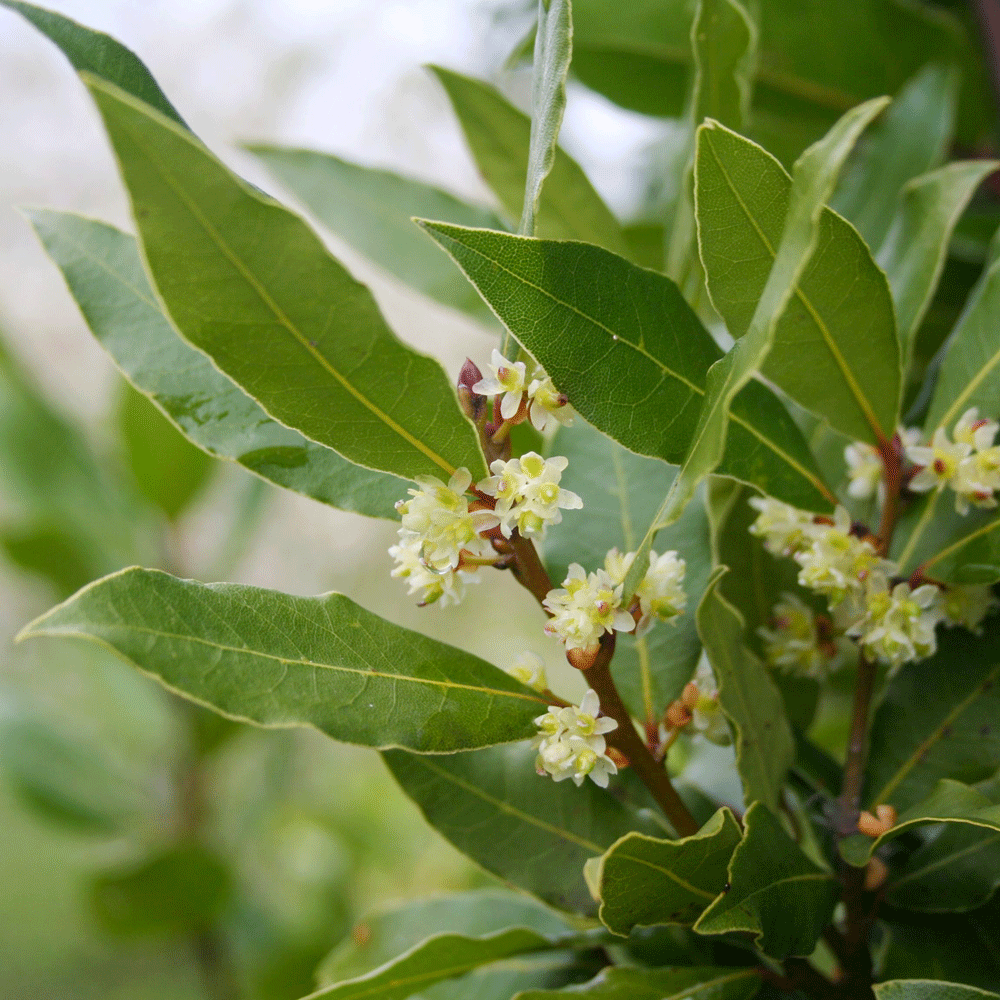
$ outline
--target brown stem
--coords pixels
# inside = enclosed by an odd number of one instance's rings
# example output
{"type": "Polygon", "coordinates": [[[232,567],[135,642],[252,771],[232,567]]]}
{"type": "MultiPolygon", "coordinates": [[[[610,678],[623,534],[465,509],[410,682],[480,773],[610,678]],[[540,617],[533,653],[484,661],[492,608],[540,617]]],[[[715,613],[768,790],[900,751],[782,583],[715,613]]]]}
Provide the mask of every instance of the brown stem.
{"type": "Polygon", "coordinates": [[[855,832],[859,811],[864,778],[864,767],[867,748],[868,720],[876,673],[876,665],[867,658],[863,652],[859,652],[857,680],[855,688],[850,733],[841,793],[839,798],[836,833],[841,838],[855,832]]]}
{"type": "Polygon", "coordinates": [[[509,542],[514,561],[511,570],[518,581],[533,594],[540,604],[553,587],[552,581],[548,574],[532,541],[521,536],[515,530],[509,542]]]}
{"type": "Polygon", "coordinates": [[[902,481],[902,443],[897,434],[892,439],[879,445],[879,451],[883,464],[885,476],[885,501],[878,531],[879,543],[879,551],[882,556],[887,556],[900,510],[900,500],[902,481]]]}
{"type": "Polygon", "coordinates": [[[650,792],[678,834],[684,838],[698,832],[699,825],[687,808],[673,786],[663,766],[656,761],[648,748],[636,731],[629,713],[621,699],[609,669],[615,646],[615,633],[607,633],[602,638],[599,652],[593,663],[582,671],[589,685],[598,695],[603,713],[614,719],[619,727],[606,736],[607,742],[627,757],[634,771],[650,792]]]}

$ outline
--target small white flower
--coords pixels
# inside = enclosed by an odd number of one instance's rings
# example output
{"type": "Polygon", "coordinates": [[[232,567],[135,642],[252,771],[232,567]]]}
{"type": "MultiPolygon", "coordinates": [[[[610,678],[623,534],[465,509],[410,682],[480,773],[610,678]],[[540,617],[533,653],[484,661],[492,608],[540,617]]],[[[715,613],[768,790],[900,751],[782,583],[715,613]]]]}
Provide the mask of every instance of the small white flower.
{"type": "Polygon", "coordinates": [[[599,716],[600,707],[597,693],[591,689],[586,692],[579,707],[569,706],[562,708],[550,706],[547,713],[534,719],[539,731],[532,743],[538,750],[536,769],[540,775],[548,774],[556,781],[572,778],[578,787],[588,775],[598,786],[607,787],[609,775],[617,774],[617,767],[607,755],[604,735],[618,727],[616,720],[599,716]]]}
{"type": "Polygon", "coordinates": [[[690,709],[692,717],[690,725],[710,742],[725,746],[731,743],[732,737],[728,723],[720,705],[718,687],[710,663],[704,655],[699,662],[693,681],[698,689],[698,698],[690,709]]]}
{"type": "Polygon", "coordinates": [[[801,586],[827,596],[832,608],[841,603],[852,593],[860,596],[875,577],[888,577],[895,568],[893,564],[879,557],[874,545],[851,534],[851,520],[846,510],[839,506],[835,512],[833,525],[815,525],[809,546],[796,552],[795,559],[802,566],[797,580],[801,586]]]}
{"type": "Polygon", "coordinates": [[[626,576],[635,558],[636,552],[622,553],[616,546],[608,551],[605,558],[604,568],[609,577],[616,585],[624,582],[626,576]]]}
{"type": "Polygon", "coordinates": [[[523,684],[540,692],[547,690],[548,686],[543,659],[532,651],[526,651],[521,653],[505,671],[523,684]]]}
{"type": "Polygon", "coordinates": [[[573,563],[561,588],[550,590],[543,603],[553,616],[545,626],[545,631],[564,642],[567,650],[590,648],[598,642],[603,634],[615,631],[631,631],[635,625],[632,616],[620,607],[623,585],[616,584],[603,569],[587,575],[581,565],[573,563]]]}
{"type": "Polygon", "coordinates": [[[930,446],[907,446],[905,455],[919,468],[910,481],[909,488],[916,492],[924,492],[937,488],[942,488],[954,479],[961,463],[972,451],[972,445],[965,442],[950,442],[945,429],[939,427],[935,432],[930,446]]]}
{"type": "Polygon", "coordinates": [[[866,655],[897,669],[902,663],[922,659],[932,655],[936,649],[935,627],[942,618],[942,604],[939,589],[929,583],[912,590],[907,582],[900,582],[890,592],[885,586],[869,590],[866,599],[866,616],[850,630],[858,639],[866,655]]]}
{"type": "Polygon", "coordinates": [[[763,539],[765,549],[772,554],[786,556],[793,555],[810,543],[815,528],[813,515],[770,497],[753,497],[748,502],[760,513],[749,529],[750,533],[763,539]]]}
{"type": "Polygon", "coordinates": [[[973,407],[967,410],[956,423],[953,429],[953,437],[956,442],[968,445],[976,451],[985,451],[993,446],[995,438],[1000,427],[996,421],[979,417],[977,408],[973,407]]]}
{"type": "Polygon", "coordinates": [[[391,577],[404,579],[409,583],[408,595],[419,594],[421,606],[440,602],[442,607],[452,604],[458,604],[464,596],[467,581],[477,579],[471,574],[446,570],[437,573],[426,566],[421,557],[422,544],[418,538],[407,542],[402,542],[389,548],[389,554],[396,560],[397,565],[391,572],[391,577]]]}
{"type": "Polygon", "coordinates": [[[984,585],[963,585],[948,587],[944,592],[942,598],[942,612],[944,622],[950,626],[961,625],[977,634],[982,633],[982,623],[986,617],[997,609],[998,604],[991,587],[984,585]]]}
{"type": "Polygon", "coordinates": [[[981,509],[991,509],[998,506],[994,494],[1000,487],[1000,447],[992,446],[976,452],[963,459],[959,464],[958,469],[950,484],[956,493],[955,504],[957,512],[964,516],[968,512],[971,505],[981,509]]]}
{"type": "Polygon", "coordinates": [[[641,620],[637,629],[637,634],[647,631],[654,618],[664,621],[672,621],[685,611],[687,597],[682,585],[686,571],[686,563],[673,549],[660,556],[654,551],[650,551],[648,571],[635,591],[640,601],[641,620]]]}
{"type": "Polygon", "coordinates": [[[764,642],[764,651],[768,663],[789,673],[821,680],[828,675],[838,651],[832,637],[832,622],[824,616],[819,616],[795,594],[785,592],[771,612],[771,627],[761,627],[757,630],[764,642]]]}
{"type": "Polygon", "coordinates": [[[862,442],[855,442],[845,447],[844,455],[848,468],[849,487],[847,491],[848,495],[857,499],[868,499],[877,493],[880,503],[884,497],[883,464],[877,448],[862,442]]]}
{"type": "Polygon", "coordinates": [[[530,401],[529,416],[532,424],[539,432],[544,432],[553,420],[566,425],[571,425],[575,413],[568,403],[566,396],[556,391],[552,381],[542,370],[538,369],[528,387],[528,397],[530,401]]]}
{"type": "Polygon", "coordinates": [[[520,406],[525,387],[526,365],[522,362],[509,362],[498,350],[493,349],[490,363],[486,366],[490,374],[472,386],[472,391],[483,396],[494,396],[504,392],[500,407],[500,414],[506,420],[512,419],[516,414],[520,406]]]}
{"type": "Polygon", "coordinates": [[[509,538],[516,527],[523,537],[542,533],[547,525],[561,523],[563,509],[581,509],[584,503],[578,495],[559,486],[562,473],[568,465],[568,459],[562,456],[545,459],[537,453],[529,452],[519,458],[494,461],[489,470],[494,474],[478,484],[478,490],[495,497],[497,501],[494,512],[505,537],[509,538]]]}

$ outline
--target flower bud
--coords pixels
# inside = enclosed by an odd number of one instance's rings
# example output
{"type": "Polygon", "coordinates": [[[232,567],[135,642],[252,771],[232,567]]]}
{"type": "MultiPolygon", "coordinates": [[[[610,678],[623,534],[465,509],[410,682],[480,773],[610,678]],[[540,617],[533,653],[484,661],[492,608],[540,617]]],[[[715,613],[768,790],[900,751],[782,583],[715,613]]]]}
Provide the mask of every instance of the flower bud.
{"type": "Polygon", "coordinates": [[[482,375],[479,369],[472,360],[467,358],[461,369],[458,380],[458,396],[463,412],[475,422],[478,422],[484,412],[487,397],[475,393],[472,387],[482,380],[482,375]]]}
{"type": "Polygon", "coordinates": [[[678,729],[683,727],[691,721],[692,717],[692,712],[683,701],[678,700],[671,703],[667,710],[665,717],[668,726],[673,729],[678,729]]]}
{"type": "Polygon", "coordinates": [[[871,859],[865,870],[864,885],[865,891],[870,892],[876,891],[882,887],[888,876],[889,872],[887,867],[883,861],[876,856],[871,859]]]}

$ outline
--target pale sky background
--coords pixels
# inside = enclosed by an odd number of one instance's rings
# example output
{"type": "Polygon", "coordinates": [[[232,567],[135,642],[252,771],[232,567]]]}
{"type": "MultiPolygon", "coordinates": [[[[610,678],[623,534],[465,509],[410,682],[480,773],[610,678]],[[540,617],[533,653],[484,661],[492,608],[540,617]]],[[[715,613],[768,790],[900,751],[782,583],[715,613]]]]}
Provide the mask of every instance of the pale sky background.
{"type": "MultiPolygon", "coordinates": [[[[143,0],[53,0],[52,7],[94,28],[108,32],[138,53],[195,131],[234,167],[272,191],[275,185],[234,146],[241,141],[262,140],[317,148],[435,182],[469,199],[488,200],[443,93],[421,66],[431,61],[495,81],[523,106],[531,82],[527,74],[502,70],[507,54],[531,23],[532,0],[143,0]]],[[[61,53],[15,14],[0,10],[0,323],[18,355],[62,409],[97,430],[112,417],[118,375],[83,323],[59,276],[14,206],[44,206],[91,215],[131,229],[126,202],[95,109],[61,53]]],[[[287,492],[277,497],[258,542],[235,574],[236,580],[305,594],[340,589],[394,620],[467,646],[502,666],[524,648],[534,648],[552,664],[562,663],[561,651],[541,633],[540,613],[512,580],[492,578],[472,592],[463,611],[415,608],[399,581],[389,581],[386,548],[394,539],[394,526],[333,510],[287,492]],[[517,626],[486,631],[468,626],[493,605],[492,590],[499,584],[517,611],[517,626]]],[[[662,125],[622,111],[595,94],[572,87],[563,130],[563,145],[580,161],[611,205],[626,216],[639,196],[641,166],[662,125]]],[[[466,354],[483,363],[493,345],[492,337],[458,314],[418,298],[331,238],[333,251],[372,288],[395,331],[403,338],[439,357],[453,375],[466,354]]],[[[220,524],[209,498],[188,520],[183,535],[191,574],[199,575],[199,553],[220,524]]],[[[17,583],[5,617],[12,629],[39,611],[38,597],[17,583]]]]}

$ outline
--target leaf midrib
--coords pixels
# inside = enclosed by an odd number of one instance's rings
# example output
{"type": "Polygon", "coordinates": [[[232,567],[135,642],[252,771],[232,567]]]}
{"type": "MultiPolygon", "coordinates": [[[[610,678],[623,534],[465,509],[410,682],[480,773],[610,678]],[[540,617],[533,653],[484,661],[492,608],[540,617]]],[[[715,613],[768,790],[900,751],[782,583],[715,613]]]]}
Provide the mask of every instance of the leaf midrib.
{"type": "MultiPolygon", "coordinates": [[[[449,475],[455,472],[455,467],[399,424],[359,390],[313,346],[278,305],[236,252],[232,249],[166,167],[142,140],[135,130],[129,129],[130,138],[143,153],[162,179],[173,191],[208,237],[244,279],[279,323],[291,334],[303,349],[353,397],[389,428],[449,475]]],[[[185,138],[178,129],[173,129],[179,138],[185,138]]],[[[251,192],[243,192],[258,200],[251,192]]],[[[269,207],[260,202],[263,208],[269,207]]]]}
{"type": "Polygon", "coordinates": [[[621,860],[645,866],[666,876],[682,888],[694,894],[702,897],[710,901],[715,899],[719,893],[712,893],[699,888],[691,884],[672,871],[659,865],[637,856],[620,853],[616,857],[621,860]]]}
{"type": "MultiPolygon", "coordinates": [[[[967,846],[961,850],[952,852],[918,868],[911,870],[887,886],[887,891],[893,891],[913,880],[928,874],[952,863],[958,859],[977,852],[995,844],[1000,840],[1000,830],[997,830],[996,835],[992,837],[986,837],[967,846]]],[[[969,823],[964,825],[978,826],[978,824],[969,823]]],[[[979,828],[990,829],[984,826],[979,828]]]]}
{"type": "MultiPolygon", "coordinates": [[[[866,398],[825,322],[811,301],[802,290],[800,281],[795,281],[794,296],[799,299],[822,336],[824,342],[867,423],[880,441],[886,437],[866,398]]],[[[706,144],[712,155],[730,190],[757,234],[761,242],[770,255],[773,263],[777,255],[775,250],[740,195],[723,163],[709,141],[706,144]]],[[[830,210],[824,207],[821,211],[826,211],[830,210]]]]}

